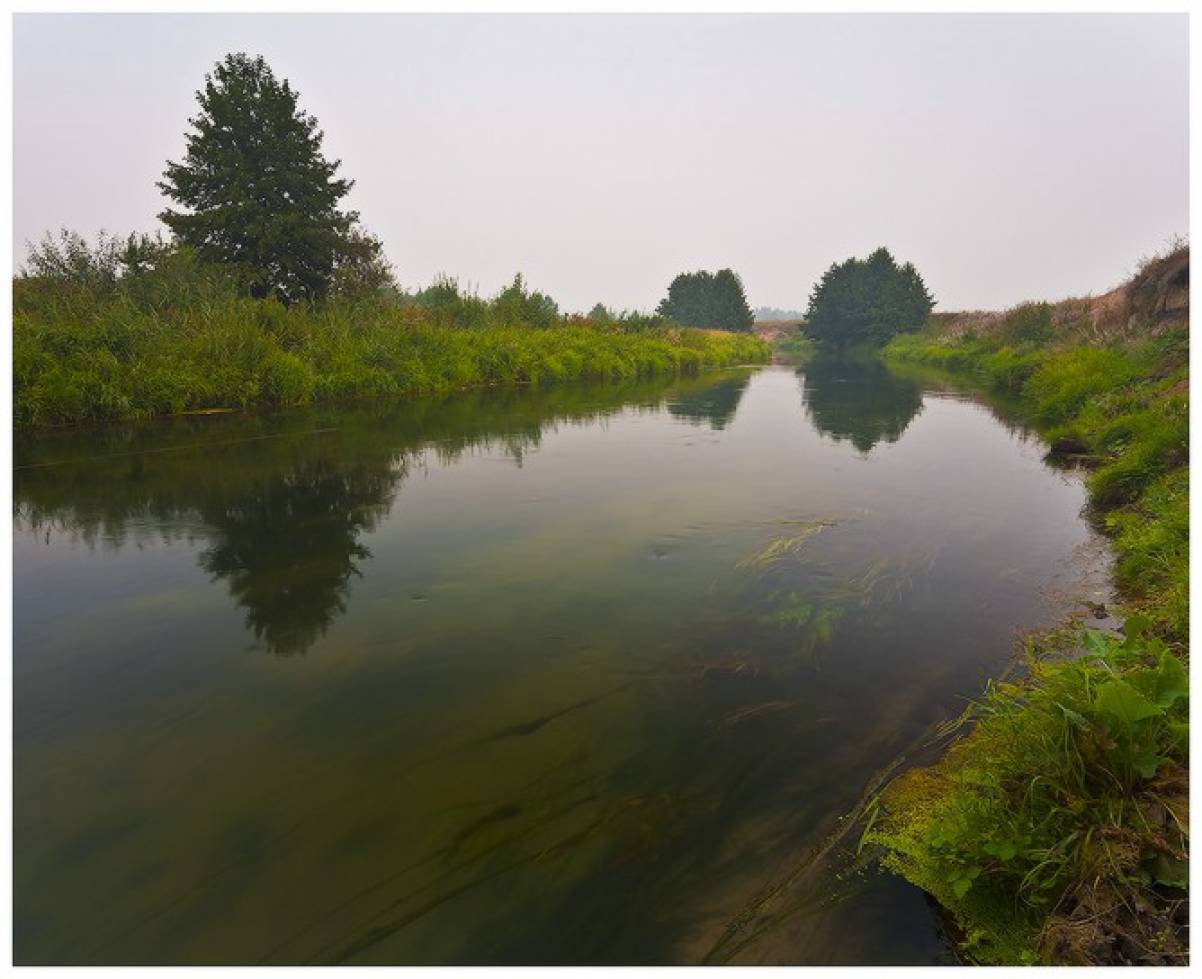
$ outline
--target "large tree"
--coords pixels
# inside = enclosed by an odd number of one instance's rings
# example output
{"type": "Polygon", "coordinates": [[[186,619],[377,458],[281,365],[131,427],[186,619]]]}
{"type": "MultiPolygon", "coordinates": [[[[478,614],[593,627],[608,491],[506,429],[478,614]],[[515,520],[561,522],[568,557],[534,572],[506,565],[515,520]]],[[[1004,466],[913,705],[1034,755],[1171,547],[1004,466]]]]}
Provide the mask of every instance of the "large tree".
{"type": "Polygon", "coordinates": [[[657,307],[657,313],[683,325],[714,328],[736,331],[748,331],[752,328],[754,316],[747,302],[742,283],[738,275],[728,268],[713,274],[707,271],[680,274],[670,284],[667,297],[657,307]]]}
{"type": "Polygon", "coordinates": [[[833,264],[813,289],[806,314],[806,335],[839,348],[862,343],[882,345],[897,333],[920,329],[925,323],[935,303],[922,278],[912,264],[899,265],[886,248],[879,248],[865,259],[851,258],[842,263],[833,264]]]}
{"type": "Polygon", "coordinates": [[[206,78],[205,86],[196,96],[201,112],[191,120],[183,162],[169,162],[158,188],[186,210],[165,209],[160,216],[181,243],[193,247],[203,259],[233,267],[255,296],[277,295],[285,302],[323,297],[329,289],[358,215],[337,207],[354,182],[336,177],[341,161],[327,161],[320,150],[323,136],[314,117],[298,109],[298,94],[286,80],[278,80],[262,57],[228,54],[206,78]]]}

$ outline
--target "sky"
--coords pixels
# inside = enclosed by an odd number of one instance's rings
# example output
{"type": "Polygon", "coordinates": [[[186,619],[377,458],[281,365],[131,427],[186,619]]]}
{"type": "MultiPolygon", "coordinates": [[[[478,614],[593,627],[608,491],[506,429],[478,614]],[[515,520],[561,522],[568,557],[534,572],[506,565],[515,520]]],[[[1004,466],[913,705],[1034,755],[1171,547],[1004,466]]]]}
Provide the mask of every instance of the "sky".
{"type": "Polygon", "coordinates": [[[802,309],[815,281],[831,263],[884,246],[919,269],[943,310],[993,307],[1107,291],[1188,226],[1188,24],[1186,14],[726,15],[247,15],[215,14],[17,14],[14,23],[14,262],[21,264],[27,242],[63,225],[86,234],[156,230],[164,200],[155,186],[168,159],[178,160],[203,76],[228,51],[259,53],[295,87],[326,133],[324,148],[357,183],[345,202],[382,241],[402,286],[416,289],[443,272],[489,296],[519,272],[571,312],[602,302],[617,309],[652,309],[678,271],[731,267],[741,275],[751,304],[802,309]]]}

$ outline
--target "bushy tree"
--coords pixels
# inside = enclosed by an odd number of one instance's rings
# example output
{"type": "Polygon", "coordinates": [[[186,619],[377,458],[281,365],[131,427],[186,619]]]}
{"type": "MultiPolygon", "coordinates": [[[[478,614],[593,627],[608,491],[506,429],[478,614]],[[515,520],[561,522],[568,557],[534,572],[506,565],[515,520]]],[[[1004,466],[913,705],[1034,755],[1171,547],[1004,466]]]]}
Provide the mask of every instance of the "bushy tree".
{"type": "Polygon", "coordinates": [[[511,284],[492,301],[491,308],[495,322],[504,325],[522,325],[540,327],[548,327],[556,325],[560,319],[558,305],[551,297],[540,292],[528,290],[522,274],[518,273],[511,284]]]}
{"type": "Polygon", "coordinates": [[[343,239],[336,257],[330,289],[330,293],[351,297],[369,296],[383,291],[396,290],[397,286],[391,264],[384,255],[382,242],[377,237],[357,228],[352,228],[343,239]]]}
{"type": "Polygon", "coordinates": [[[806,335],[837,348],[863,343],[882,345],[898,333],[921,329],[936,302],[917,271],[910,262],[899,266],[887,249],[879,248],[865,259],[851,258],[840,264],[833,264],[813,289],[806,314],[806,335]]]}
{"type": "Polygon", "coordinates": [[[165,209],[159,216],[180,242],[196,250],[202,259],[236,268],[253,295],[263,297],[274,293],[285,302],[322,297],[328,292],[357,213],[339,210],[339,202],[352,187],[352,181],[336,177],[341,161],[327,161],[320,150],[323,136],[314,117],[298,109],[298,94],[286,80],[278,80],[263,58],[240,53],[227,55],[207,77],[196,97],[201,111],[191,120],[183,162],[169,162],[158,188],[185,210],[165,209]]]}
{"type": "Polygon", "coordinates": [[[469,289],[461,289],[457,279],[441,273],[430,285],[414,294],[413,301],[433,314],[436,323],[457,328],[478,328],[488,325],[490,316],[489,303],[469,289]]]}
{"type": "Polygon", "coordinates": [[[667,297],[658,304],[656,312],[683,325],[722,329],[734,331],[750,331],[754,321],[754,316],[747,302],[742,283],[738,275],[728,268],[713,274],[707,271],[680,274],[670,284],[667,297]]]}

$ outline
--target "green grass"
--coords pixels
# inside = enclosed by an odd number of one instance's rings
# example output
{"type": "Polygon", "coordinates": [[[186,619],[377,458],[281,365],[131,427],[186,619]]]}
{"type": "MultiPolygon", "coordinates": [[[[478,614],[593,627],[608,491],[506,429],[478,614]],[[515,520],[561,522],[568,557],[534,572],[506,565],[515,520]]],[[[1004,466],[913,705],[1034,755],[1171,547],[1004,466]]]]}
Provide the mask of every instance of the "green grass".
{"type": "Polygon", "coordinates": [[[1116,582],[1128,616],[1123,643],[1071,626],[1052,634],[1022,680],[994,685],[967,711],[955,733],[962,735],[936,765],[906,773],[881,796],[864,840],[883,847],[883,864],[929,892],[951,913],[967,959],[989,963],[1183,963],[1186,955],[1178,909],[1187,898],[1188,694],[1184,662],[1188,648],[1188,339],[1184,331],[1112,346],[1089,346],[1064,336],[1058,345],[1047,343],[1045,314],[1027,306],[1016,329],[1008,321],[990,336],[900,335],[883,351],[887,359],[970,375],[980,385],[1004,392],[1058,453],[1086,459],[1090,512],[1114,541],[1116,582]]]}
{"type": "Polygon", "coordinates": [[[1173,916],[1188,883],[1188,684],[1184,664],[1162,641],[1145,635],[1148,619],[1130,618],[1122,640],[1095,632],[1086,633],[1087,653],[1079,659],[1048,661],[1032,656],[1030,677],[1022,683],[995,683],[958,723],[974,725],[935,767],[916,769],[895,781],[873,807],[863,843],[884,847],[883,865],[931,893],[956,918],[965,957],[982,963],[1023,964],[1042,962],[1087,964],[1124,958],[1141,964],[1183,962],[1186,952],[1173,916]]]}
{"type": "Polygon", "coordinates": [[[493,320],[472,328],[458,328],[424,305],[384,299],[332,300],[313,308],[238,297],[218,285],[199,283],[189,292],[176,287],[167,295],[96,290],[70,283],[18,279],[14,284],[13,360],[15,425],[26,427],[137,419],[213,408],[285,407],[376,398],[409,398],[480,386],[553,383],[579,379],[617,380],[672,373],[691,374],[706,368],[767,360],[769,347],[752,336],[658,325],[642,326],[561,319],[546,328],[493,320]]]}

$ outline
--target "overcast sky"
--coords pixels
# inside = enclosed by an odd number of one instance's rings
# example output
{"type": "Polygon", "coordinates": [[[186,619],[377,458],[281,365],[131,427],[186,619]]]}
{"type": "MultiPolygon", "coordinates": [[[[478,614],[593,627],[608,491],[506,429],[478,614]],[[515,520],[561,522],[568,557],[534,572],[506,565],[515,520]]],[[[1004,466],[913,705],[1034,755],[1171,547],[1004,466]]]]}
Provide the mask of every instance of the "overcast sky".
{"type": "Polygon", "coordinates": [[[942,309],[1002,307],[1019,301],[1104,291],[1132,271],[1137,260],[1188,229],[1188,31],[1186,15],[1040,15],[504,16],[503,15],[17,15],[15,22],[14,259],[23,260],[26,240],[63,225],[85,232],[154,230],[163,201],[154,185],[167,159],[178,159],[203,75],[227,51],[260,53],[295,86],[326,132],[326,150],[357,183],[347,202],[385,245],[404,287],[421,286],[443,271],[492,294],[519,270],[571,311],[602,301],[620,308],[652,308],[677,271],[730,266],[742,275],[752,305],[802,307],[814,281],[831,262],[884,245],[922,271],[942,309]]]}

